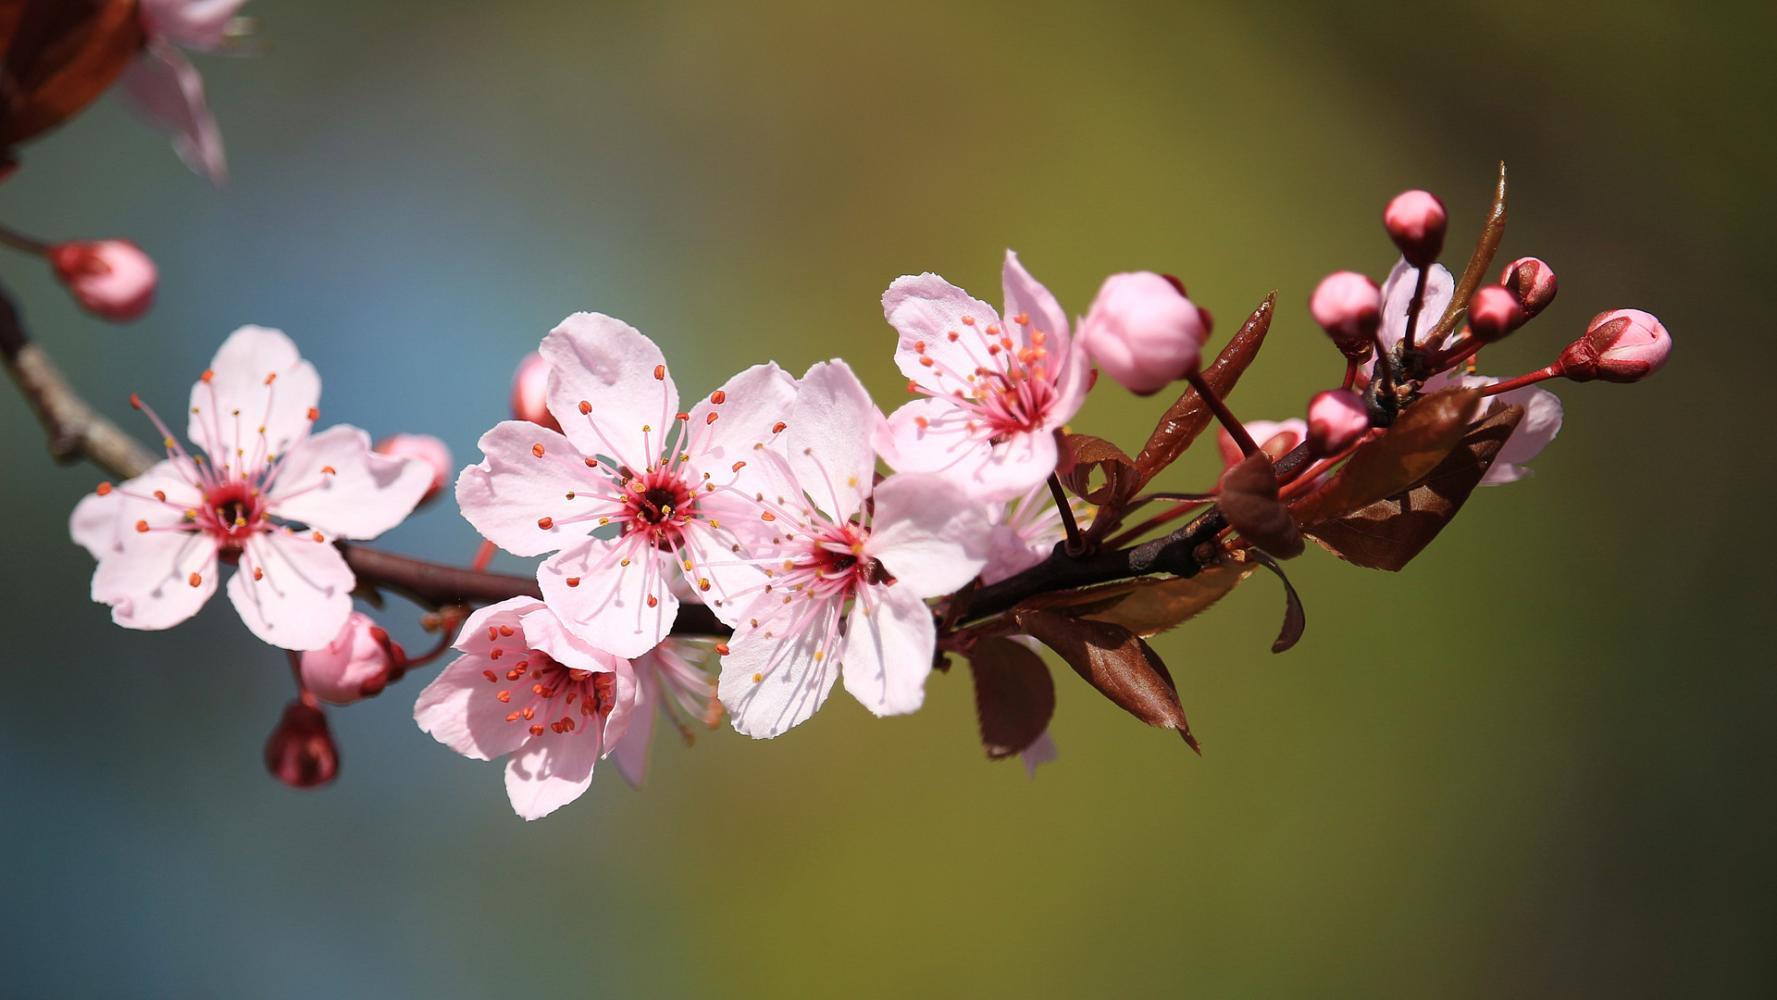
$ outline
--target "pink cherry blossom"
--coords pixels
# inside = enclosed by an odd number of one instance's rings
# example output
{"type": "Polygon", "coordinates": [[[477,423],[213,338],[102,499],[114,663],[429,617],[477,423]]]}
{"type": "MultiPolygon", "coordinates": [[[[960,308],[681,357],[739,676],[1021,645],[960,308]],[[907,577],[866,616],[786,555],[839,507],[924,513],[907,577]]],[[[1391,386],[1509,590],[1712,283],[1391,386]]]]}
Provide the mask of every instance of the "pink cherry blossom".
{"type": "Polygon", "coordinates": [[[219,185],[226,180],[227,169],[220,131],[208,106],[200,74],[180,49],[211,53],[225,45],[229,27],[245,0],[141,0],[140,17],[148,41],[142,54],[126,69],[120,81],[125,93],[145,117],[173,133],[175,149],[189,167],[219,185]]]}
{"type": "Polygon", "coordinates": [[[386,632],[367,615],[353,611],[333,641],[322,648],[304,651],[300,658],[300,673],[304,687],[323,700],[336,704],[349,704],[380,692],[390,680],[392,672],[403,665],[405,656],[400,646],[392,641],[386,632]]]}
{"type": "Polygon", "coordinates": [[[1053,473],[1057,458],[1055,432],[1081,408],[1092,376],[1082,345],[1070,338],[1067,317],[1054,297],[1025,271],[1014,252],[1007,251],[1003,272],[1006,317],[935,274],[902,277],[893,282],[882,298],[886,318],[899,334],[896,363],[909,380],[909,390],[926,397],[899,407],[879,434],[879,446],[887,463],[898,471],[941,474],[978,498],[993,501],[1017,496],[1053,473]]]}
{"type": "Polygon", "coordinates": [[[1154,394],[1197,368],[1202,347],[1210,332],[1203,313],[1170,280],[1154,272],[1113,274],[1105,280],[1079,330],[1079,340],[1094,363],[1125,388],[1141,396],[1154,394]]]}
{"type": "Polygon", "coordinates": [[[379,440],[373,448],[376,453],[387,456],[418,461],[426,465],[432,471],[432,478],[420,502],[429,502],[443,487],[455,467],[448,446],[438,438],[428,435],[402,433],[379,440]]]}
{"type": "Polygon", "coordinates": [[[1039,766],[1054,762],[1059,756],[1057,746],[1049,731],[1045,730],[1030,746],[1019,753],[1029,778],[1035,780],[1039,766]]]}
{"type": "Polygon", "coordinates": [[[699,666],[714,653],[711,642],[672,637],[631,662],[639,687],[636,713],[610,753],[623,777],[636,788],[646,779],[649,746],[656,714],[670,723],[688,745],[694,738],[696,725],[710,729],[719,723],[723,710],[716,696],[716,678],[699,666]]]}
{"type": "Polygon", "coordinates": [[[92,584],[93,600],[112,606],[113,620],[127,628],[168,629],[192,616],[216,590],[221,564],[239,566],[228,586],[229,598],[253,634],[274,645],[297,650],[323,647],[334,640],[350,615],[354,575],[331,540],[374,537],[401,522],[416,505],[431,475],[423,464],[375,455],[365,432],[343,424],[312,434],[320,391],[319,376],[282,332],[249,325],[229,336],[191,393],[187,436],[201,451],[189,453],[150,407],[131,397],[161,432],[169,457],[135,479],[84,497],[71,518],[71,534],[99,560],[92,584]]]}
{"type": "Polygon", "coordinates": [[[453,648],[463,653],[420,693],[413,712],[417,725],[440,742],[472,760],[491,760],[510,755],[505,768],[505,786],[514,811],[526,820],[537,820],[579,797],[588,788],[597,761],[611,752],[623,736],[640,701],[636,675],[630,662],[579,639],[544,603],[526,596],[480,608],[467,619],[453,648]]]}
{"type": "MultiPolygon", "coordinates": [[[[543,340],[540,352],[550,365],[548,408],[563,432],[516,420],[498,424],[479,441],[485,460],[461,471],[455,493],[464,516],[488,539],[520,557],[555,552],[539,569],[539,585],[552,608],[589,643],[620,656],[636,656],[654,647],[668,633],[678,610],[670,580],[682,575],[721,619],[731,624],[736,614],[724,586],[752,584],[731,572],[719,578],[706,569],[711,561],[731,561],[742,532],[752,531],[756,508],[748,482],[759,455],[782,432],[796,392],[794,380],[770,363],[745,370],[685,412],[657,345],[632,327],[602,314],[579,313],[569,317],[543,340]]],[[[847,429],[852,439],[867,440],[868,424],[847,429]]]]}
{"type": "MultiPolygon", "coordinates": [[[[1408,308],[1416,285],[1417,270],[1403,258],[1396,263],[1382,287],[1383,311],[1379,337],[1385,350],[1393,351],[1404,337],[1408,308]]],[[[1427,275],[1427,282],[1422,305],[1415,323],[1414,345],[1420,348],[1443,347],[1428,342],[1428,332],[1441,318],[1454,294],[1454,280],[1450,272],[1440,264],[1432,264],[1427,275]]]]}
{"type": "Polygon", "coordinates": [[[133,243],[122,239],[60,244],[50,249],[48,256],[57,278],[64,283],[80,305],[91,313],[114,322],[124,322],[138,318],[152,306],[157,284],[157,271],[152,259],[133,243]]]}
{"type": "Polygon", "coordinates": [[[991,525],[988,543],[987,560],[980,573],[982,585],[989,585],[1001,581],[1045,560],[1065,535],[1063,522],[1046,484],[1040,484],[1014,500],[989,506],[985,511],[991,525]]]}
{"type": "MultiPolygon", "coordinates": [[[[1525,386],[1486,398],[1482,418],[1507,406],[1516,405],[1524,407],[1524,414],[1481,480],[1479,485],[1499,485],[1527,478],[1534,473],[1526,464],[1537,456],[1557,435],[1563,422],[1563,408],[1559,398],[1552,392],[1536,386],[1525,386]]],[[[1481,388],[1498,383],[1501,379],[1484,376],[1452,376],[1447,385],[1481,388]]]]}
{"type": "MultiPolygon", "coordinates": [[[[848,691],[876,715],[904,714],[920,708],[935,648],[935,622],[925,600],[951,593],[974,577],[986,562],[988,525],[983,512],[952,482],[931,474],[900,473],[872,487],[875,456],[860,428],[869,426],[877,411],[857,379],[842,361],[814,365],[799,383],[783,451],[764,453],[771,481],[762,485],[756,518],[773,531],[750,546],[748,560],[710,566],[711,575],[728,576],[742,567],[764,567],[767,579],[754,583],[722,666],[718,692],[736,730],[756,738],[774,737],[809,718],[824,702],[840,675],[848,691]]],[[[728,586],[731,600],[748,592],[740,585],[728,586]]]]}

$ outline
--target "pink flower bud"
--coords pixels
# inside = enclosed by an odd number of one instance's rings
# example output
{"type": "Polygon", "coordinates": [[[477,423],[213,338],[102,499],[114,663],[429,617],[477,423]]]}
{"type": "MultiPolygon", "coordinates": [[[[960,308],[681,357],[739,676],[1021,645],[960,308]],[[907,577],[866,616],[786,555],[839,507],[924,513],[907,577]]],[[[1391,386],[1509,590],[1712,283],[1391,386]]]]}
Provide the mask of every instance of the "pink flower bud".
{"type": "Polygon", "coordinates": [[[1317,456],[1333,455],[1351,446],[1369,430],[1370,422],[1367,409],[1361,397],[1347,388],[1319,392],[1311,400],[1308,412],[1308,436],[1311,452],[1317,456]]]}
{"type": "Polygon", "coordinates": [[[1468,319],[1470,330],[1474,337],[1484,343],[1497,342],[1522,325],[1528,317],[1516,297],[1505,286],[1489,285],[1477,290],[1468,304],[1468,319]]]}
{"type": "Polygon", "coordinates": [[[421,461],[433,470],[433,479],[421,499],[420,504],[428,502],[438,494],[453,470],[452,456],[448,448],[440,439],[428,435],[410,434],[396,434],[377,443],[373,449],[378,453],[392,457],[421,461]]]}
{"type": "Polygon", "coordinates": [[[1500,284],[1504,286],[1515,296],[1525,312],[1527,318],[1533,317],[1546,308],[1556,298],[1557,288],[1556,275],[1546,262],[1534,257],[1522,257],[1506,265],[1500,277],[1500,284]]]}
{"type": "Polygon", "coordinates": [[[1415,189],[1398,194],[1385,209],[1384,222],[1389,235],[1410,265],[1422,268],[1435,261],[1443,247],[1448,212],[1441,200],[1429,192],[1415,189]]]}
{"type": "Polygon", "coordinates": [[[1091,359],[1122,386],[1139,395],[1152,395],[1196,368],[1208,329],[1205,315],[1166,278],[1151,272],[1114,274],[1105,280],[1078,333],[1091,359]]]}
{"type": "Polygon", "coordinates": [[[1381,319],[1381,293],[1376,283],[1366,276],[1352,271],[1338,271],[1329,275],[1318,284],[1310,299],[1310,313],[1349,361],[1360,362],[1370,354],[1381,319]]]}
{"type": "Polygon", "coordinates": [[[269,772],[280,781],[293,788],[309,788],[328,784],[337,776],[339,763],[337,750],[332,740],[324,713],[317,707],[294,699],[286,707],[279,723],[264,747],[264,761],[269,772]]]}
{"type": "Polygon", "coordinates": [[[51,247],[48,256],[57,278],[64,283],[80,305],[91,313],[114,322],[134,320],[146,312],[152,304],[157,284],[157,271],[151,258],[133,243],[122,240],[103,240],[94,242],[72,242],[51,247]]]}
{"type": "Polygon", "coordinates": [[[1586,334],[1565,348],[1556,365],[1560,374],[1575,381],[1601,380],[1624,383],[1639,381],[1663,367],[1670,354],[1671,340],[1667,330],[1657,318],[1646,312],[1634,309],[1619,309],[1598,314],[1590,322],[1586,334]]]}
{"type": "MultiPolygon", "coordinates": [[[[1279,422],[1260,420],[1244,422],[1243,426],[1256,445],[1275,461],[1285,456],[1305,440],[1308,430],[1306,423],[1297,417],[1279,422]]],[[[1218,449],[1225,467],[1237,464],[1244,456],[1239,446],[1225,428],[1218,432],[1218,449]]]]}
{"type": "Polygon", "coordinates": [[[511,404],[514,417],[559,431],[561,427],[547,407],[547,385],[550,368],[547,362],[535,351],[524,356],[514,375],[511,404]]]}
{"type": "Polygon", "coordinates": [[[360,612],[352,612],[336,638],[328,646],[303,652],[300,656],[303,685],[321,699],[336,704],[348,704],[379,693],[405,666],[405,653],[372,619],[360,612]]]}

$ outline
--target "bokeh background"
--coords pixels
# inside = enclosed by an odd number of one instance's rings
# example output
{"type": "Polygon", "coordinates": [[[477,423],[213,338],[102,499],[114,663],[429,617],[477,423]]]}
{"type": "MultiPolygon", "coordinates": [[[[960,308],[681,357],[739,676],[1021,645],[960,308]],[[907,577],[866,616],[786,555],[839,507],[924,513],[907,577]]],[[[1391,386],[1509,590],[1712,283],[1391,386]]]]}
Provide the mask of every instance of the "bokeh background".
{"type": "MultiPolygon", "coordinates": [[[[542,989],[600,995],[1770,996],[1777,987],[1771,664],[1767,350],[1772,228],[1770,5],[1558,4],[1495,0],[1466,9],[1314,4],[687,4],[257,1],[259,57],[199,59],[227,138],[234,182],[212,191],[113,99],[36,144],[0,193],[0,219],[48,237],[130,236],[155,254],[164,280],[152,315],[119,329],[79,314],[38,262],[8,253],[0,269],[38,336],[101,407],[127,420],[126,393],[178,401],[226,332],[247,321],[286,328],[323,372],[328,419],[443,436],[463,463],[504,408],[511,366],[559,318],[583,307],[623,315],[661,342],[688,392],[768,356],[793,369],[842,353],[890,405],[901,393],[876,298],[895,275],[933,269],[997,301],[999,254],[1010,245],[1077,312],[1108,272],[1147,267],[1179,272],[1227,333],[1268,289],[1281,295],[1271,346],[1232,400],[1248,418],[1293,416],[1340,368],[1302,306],[1319,275],[1345,266],[1383,275],[1392,258],[1377,216],[1397,189],[1429,186],[1453,207],[1452,257],[1467,251],[1499,157],[1514,179],[1506,254],[1538,253],[1560,273],[1561,300],[1487,363],[1502,375],[1541,365],[1599,309],[1632,304],[1660,314],[1680,341],[1673,364],[1648,384],[1562,387],[1569,422],[1527,483],[1483,492],[1430,552],[1400,576],[1351,568],[1316,550],[1291,566],[1311,627],[1292,654],[1269,654],[1282,600],[1262,578],[1160,642],[1207,754],[1133,722],[1064,671],[1053,732],[1062,756],[1034,779],[979,752],[966,672],[933,677],[922,713],[878,722],[843,695],[785,739],[755,744],[724,729],[686,749],[661,732],[650,785],[637,793],[608,769],[579,803],[529,826],[509,813],[496,767],[460,760],[411,724],[420,677],[332,717],[345,762],[336,787],[297,794],[264,775],[258,751],[289,691],[282,657],[252,640],[223,600],[171,633],[128,634],[86,599],[90,561],[66,539],[66,514],[97,474],[52,466],[17,394],[0,391],[0,589],[10,622],[0,656],[0,993],[12,996],[513,996],[542,989]]],[[[477,539],[445,502],[385,538],[397,550],[467,560],[477,539]]],[[[1105,386],[1076,426],[1134,442],[1160,408],[1105,386]]],[[[1177,483],[1207,482],[1209,456],[1193,455],[1177,483]]]]}

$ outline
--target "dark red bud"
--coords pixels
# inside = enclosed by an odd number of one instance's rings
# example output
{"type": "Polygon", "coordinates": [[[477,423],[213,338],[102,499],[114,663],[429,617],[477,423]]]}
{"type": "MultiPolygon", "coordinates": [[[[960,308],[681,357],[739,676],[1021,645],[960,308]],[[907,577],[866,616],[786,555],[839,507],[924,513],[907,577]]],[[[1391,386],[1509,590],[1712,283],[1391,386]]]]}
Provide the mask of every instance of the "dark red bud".
{"type": "Polygon", "coordinates": [[[268,771],[281,782],[293,788],[308,788],[326,785],[334,780],[338,771],[338,753],[331,737],[325,714],[318,708],[297,699],[287,705],[279,723],[265,745],[264,758],[268,771]]]}

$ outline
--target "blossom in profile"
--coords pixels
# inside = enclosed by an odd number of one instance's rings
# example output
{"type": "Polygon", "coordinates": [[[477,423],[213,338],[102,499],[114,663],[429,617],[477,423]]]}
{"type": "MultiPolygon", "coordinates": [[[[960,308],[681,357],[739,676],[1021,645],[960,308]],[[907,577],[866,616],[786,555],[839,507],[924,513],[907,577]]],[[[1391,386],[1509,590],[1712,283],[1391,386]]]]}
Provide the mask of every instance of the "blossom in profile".
{"type": "Polygon", "coordinates": [[[1083,347],[1070,337],[1068,319],[1053,295],[1027,273],[1015,253],[1008,250],[1003,267],[1004,315],[933,273],[901,277],[883,295],[884,316],[900,336],[895,358],[913,393],[924,396],[897,409],[879,433],[879,447],[887,463],[899,472],[938,473],[983,501],[1009,499],[1044,481],[1055,469],[1058,453],[1054,434],[1082,407],[1092,372],[1083,347]]]}
{"type": "Polygon", "coordinates": [[[575,636],[544,603],[526,596],[483,607],[467,618],[453,648],[461,653],[420,693],[413,712],[420,729],[462,755],[479,761],[506,757],[505,785],[513,810],[527,821],[537,819],[578,798],[589,786],[596,763],[620,742],[639,704],[636,675],[630,663],[575,636]]]}
{"type": "Polygon", "coordinates": [[[1046,560],[1066,534],[1059,509],[1054,505],[1050,492],[1044,484],[1039,484],[1014,500],[988,506],[985,512],[991,524],[986,562],[980,573],[982,585],[992,585],[1046,560]]]}
{"type": "MultiPolygon", "coordinates": [[[[539,352],[549,365],[547,408],[562,431],[524,420],[501,422],[480,438],[484,461],[461,471],[455,492],[463,515],[489,540],[520,557],[554,553],[537,572],[544,597],[568,625],[594,646],[628,658],[642,654],[662,641],[676,617],[679,600],[670,584],[681,576],[721,620],[732,623],[737,610],[725,587],[751,583],[732,572],[719,577],[708,568],[715,562],[735,563],[734,549],[756,518],[755,492],[748,484],[769,444],[782,434],[795,392],[794,380],[772,364],[754,365],[685,411],[659,348],[636,329],[609,316],[578,312],[545,337],[539,352]]],[[[857,425],[844,433],[867,438],[867,425],[857,425]]]]}
{"type": "Polygon", "coordinates": [[[223,564],[238,567],[227,587],[231,602],[253,634],[273,645],[296,650],[323,648],[336,638],[350,615],[354,576],[333,540],[372,538],[400,523],[417,504],[432,476],[426,464],[373,454],[366,432],[344,424],[314,434],[321,383],[315,370],[280,331],[248,325],[227,338],[191,392],[187,438],[197,447],[189,452],[147,403],[131,398],[157,427],[169,456],[140,476],[115,486],[104,484],[76,505],[70,532],[98,561],[91,588],[93,600],[110,606],[116,623],[135,629],[165,629],[192,617],[215,591],[223,564]]]}
{"type": "Polygon", "coordinates": [[[120,81],[125,94],[145,117],[171,133],[176,151],[191,169],[219,185],[226,181],[227,167],[220,131],[209,108],[200,74],[182,51],[214,52],[226,45],[232,23],[245,0],[140,0],[139,14],[147,41],[143,53],[126,69],[120,81]]]}
{"type": "Polygon", "coordinates": [[[726,588],[731,600],[748,596],[720,669],[719,696],[737,731],[756,738],[774,737],[809,718],[822,705],[841,676],[849,693],[876,715],[904,714],[920,708],[935,652],[936,626],[926,600],[953,592],[976,576],[986,562],[989,527],[982,509],[951,481],[932,474],[900,473],[873,485],[875,454],[859,428],[870,426],[877,412],[861,384],[842,361],[817,363],[799,382],[782,452],[765,454],[769,481],[762,484],[754,520],[770,530],[746,549],[750,560],[710,564],[713,576],[732,575],[745,565],[763,568],[764,580],[726,588]]]}
{"type": "Polygon", "coordinates": [[[648,768],[649,746],[657,716],[672,726],[687,744],[692,743],[697,728],[715,728],[723,712],[716,695],[716,678],[700,666],[714,651],[710,642],[670,636],[655,648],[631,661],[639,689],[636,713],[610,753],[624,779],[637,788],[644,783],[648,768]]]}

